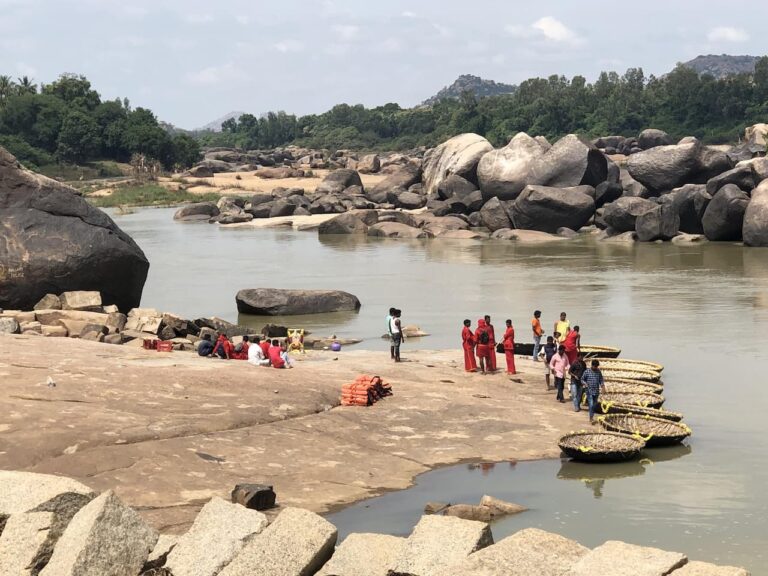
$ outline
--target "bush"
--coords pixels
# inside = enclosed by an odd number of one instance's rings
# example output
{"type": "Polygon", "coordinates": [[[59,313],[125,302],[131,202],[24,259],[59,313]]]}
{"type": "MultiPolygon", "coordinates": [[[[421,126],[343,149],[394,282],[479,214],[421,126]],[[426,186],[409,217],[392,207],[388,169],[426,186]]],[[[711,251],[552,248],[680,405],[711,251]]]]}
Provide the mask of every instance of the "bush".
{"type": "Polygon", "coordinates": [[[4,147],[12,154],[27,168],[34,170],[43,165],[51,164],[56,161],[52,155],[41,149],[32,146],[22,139],[16,136],[8,135],[0,135],[0,146],[4,147]]]}
{"type": "Polygon", "coordinates": [[[155,206],[172,205],[187,202],[217,201],[221,196],[215,193],[199,194],[192,194],[185,191],[175,191],[153,184],[136,186],[123,186],[115,188],[110,196],[85,197],[92,205],[102,208],[124,206],[155,206]]]}

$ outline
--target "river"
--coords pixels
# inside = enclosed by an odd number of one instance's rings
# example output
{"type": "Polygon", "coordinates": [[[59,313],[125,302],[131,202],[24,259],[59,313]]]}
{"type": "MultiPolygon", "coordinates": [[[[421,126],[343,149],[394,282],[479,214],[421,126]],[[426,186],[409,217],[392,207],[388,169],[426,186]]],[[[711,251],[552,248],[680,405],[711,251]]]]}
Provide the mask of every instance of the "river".
{"type": "Polygon", "coordinates": [[[584,343],[621,346],[623,357],[652,360],[664,364],[666,408],[683,412],[694,433],[684,448],[651,451],[649,462],[606,466],[585,466],[558,460],[478,467],[454,466],[419,476],[415,488],[359,503],[331,516],[343,535],[355,530],[407,535],[428,500],[475,503],[484,492],[528,506],[531,511],[493,524],[495,539],[532,525],[573,537],[590,547],[612,538],[681,551],[695,559],[746,566],[756,575],[768,575],[765,559],[768,548],[768,416],[766,331],[768,327],[768,250],[731,244],[617,244],[584,239],[533,246],[501,241],[473,242],[437,240],[402,241],[348,237],[320,237],[314,232],[295,232],[288,229],[223,229],[215,225],[174,223],[171,209],[140,209],[131,214],[113,217],[144,250],[152,264],[141,304],[189,317],[216,316],[258,327],[273,319],[238,317],[234,298],[238,289],[259,287],[344,289],[360,297],[361,312],[284,320],[319,334],[363,338],[366,349],[383,349],[384,316],[391,305],[402,309],[404,323],[421,325],[431,336],[407,342],[403,351],[458,347],[462,319],[491,314],[499,332],[506,318],[512,318],[520,341],[529,341],[531,311],[541,308],[547,333],[561,310],[581,329],[584,343]]]}

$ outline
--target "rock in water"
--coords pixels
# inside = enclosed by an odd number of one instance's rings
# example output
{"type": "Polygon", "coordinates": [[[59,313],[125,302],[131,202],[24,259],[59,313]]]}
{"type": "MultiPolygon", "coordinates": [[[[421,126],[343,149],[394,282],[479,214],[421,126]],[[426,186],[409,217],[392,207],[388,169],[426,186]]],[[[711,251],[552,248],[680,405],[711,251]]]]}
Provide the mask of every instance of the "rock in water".
{"type": "Polygon", "coordinates": [[[174,214],[174,220],[190,221],[201,220],[205,221],[220,214],[220,210],[216,204],[212,202],[201,202],[197,203],[193,203],[179,208],[174,214]]]}
{"type": "Polygon", "coordinates": [[[605,155],[588,142],[573,134],[569,134],[559,140],[543,155],[535,159],[530,170],[529,184],[535,184],[545,186],[563,188],[584,185],[595,187],[606,180],[608,175],[608,164],[605,155]]]}
{"type": "Polygon", "coordinates": [[[515,228],[529,230],[536,230],[549,233],[556,233],[559,228],[564,227],[574,230],[578,230],[588,223],[595,212],[595,202],[581,187],[575,188],[559,188],[543,186],[527,186],[511,206],[511,215],[515,228]]]}
{"type": "Polygon", "coordinates": [[[547,149],[539,142],[522,131],[514,136],[506,147],[488,152],[480,160],[477,171],[479,184],[485,200],[495,196],[501,200],[515,200],[529,182],[531,167],[534,161],[545,153],[547,149]]]}
{"type": "Polygon", "coordinates": [[[70,187],[22,168],[13,156],[0,146],[0,205],[3,209],[0,221],[0,308],[22,309],[29,310],[47,293],[60,293],[71,290],[93,290],[101,293],[104,304],[115,304],[122,310],[127,310],[139,304],[150,263],[138,245],[103,212],[91,206],[70,187]]]}
{"type": "Polygon", "coordinates": [[[638,216],[656,207],[655,203],[645,199],[636,197],[623,197],[605,206],[603,216],[605,221],[609,227],[619,233],[634,231],[636,228],[636,220],[638,216]]]}
{"type": "Polygon", "coordinates": [[[452,138],[428,152],[424,159],[424,191],[429,196],[435,195],[440,185],[444,179],[453,174],[461,176],[474,183],[477,179],[477,167],[480,160],[485,154],[493,150],[492,146],[484,137],[471,133],[465,133],[452,138]]]}
{"type": "Polygon", "coordinates": [[[675,208],[671,205],[660,205],[642,214],[636,218],[636,229],[638,240],[645,242],[660,240],[670,240],[679,233],[680,222],[680,218],[675,208]]]}
{"type": "Polygon", "coordinates": [[[729,184],[722,188],[714,195],[705,212],[702,221],[705,236],[712,241],[737,241],[742,239],[742,231],[746,208],[750,201],[749,196],[735,185],[729,184]]]}
{"type": "Polygon", "coordinates": [[[393,190],[398,189],[402,189],[406,190],[412,185],[420,181],[422,176],[422,169],[417,165],[409,162],[403,165],[389,175],[383,180],[371,188],[364,191],[365,197],[369,200],[376,203],[385,203],[387,200],[387,194],[393,190]]]}
{"type": "Polygon", "coordinates": [[[745,245],[752,246],[768,247],[768,180],[765,180],[753,191],[751,199],[746,209],[743,224],[743,238],[745,245]]]}
{"type": "Polygon", "coordinates": [[[689,234],[703,234],[702,220],[707,207],[712,197],[706,190],[706,185],[689,184],[675,190],[669,195],[672,204],[678,213],[680,220],[680,231],[689,234]]]}
{"type": "Polygon", "coordinates": [[[359,299],[355,296],[346,292],[335,290],[294,290],[263,288],[245,289],[238,292],[236,296],[238,313],[267,316],[273,316],[315,314],[343,311],[357,311],[361,306],[359,299]]]}
{"type": "Polygon", "coordinates": [[[599,574],[610,574],[614,576],[666,576],[687,563],[687,559],[685,555],[679,553],[663,551],[655,548],[643,547],[615,541],[608,541],[583,556],[569,571],[568,576],[593,576],[599,574]]]}

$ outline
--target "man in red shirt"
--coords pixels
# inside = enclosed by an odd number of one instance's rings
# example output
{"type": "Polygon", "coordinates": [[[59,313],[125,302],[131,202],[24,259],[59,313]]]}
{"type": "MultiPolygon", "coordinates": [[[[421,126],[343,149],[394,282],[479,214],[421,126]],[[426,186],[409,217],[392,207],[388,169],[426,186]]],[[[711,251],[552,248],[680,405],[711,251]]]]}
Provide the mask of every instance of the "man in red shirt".
{"type": "Polygon", "coordinates": [[[281,356],[282,350],[279,344],[279,341],[275,339],[276,340],[272,340],[272,344],[269,348],[268,353],[268,357],[273,368],[281,369],[285,367],[285,362],[281,356]]]}
{"type": "Polygon", "coordinates": [[[231,359],[233,350],[233,346],[227,337],[223,332],[219,332],[219,335],[212,354],[218,356],[223,359],[231,359]]]}

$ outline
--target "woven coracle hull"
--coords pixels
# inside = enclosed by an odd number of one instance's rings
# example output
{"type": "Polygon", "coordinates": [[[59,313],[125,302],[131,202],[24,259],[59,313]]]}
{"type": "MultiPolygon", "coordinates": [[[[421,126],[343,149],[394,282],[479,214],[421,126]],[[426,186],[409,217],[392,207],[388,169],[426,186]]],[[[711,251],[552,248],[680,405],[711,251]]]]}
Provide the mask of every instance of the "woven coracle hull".
{"type": "Polygon", "coordinates": [[[615,462],[630,460],[638,457],[645,444],[643,440],[631,435],[620,433],[602,431],[598,432],[583,431],[567,434],[561,438],[558,444],[561,450],[569,457],[575,460],[598,463],[615,462]]]}
{"type": "Polygon", "coordinates": [[[660,382],[660,373],[649,370],[622,370],[610,368],[603,369],[601,365],[601,370],[605,380],[624,379],[637,380],[655,383],[660,382]]]}
{"type": "Polygon", "coordinates": [[[665,398],[659,394],[632,392],[633,393],[623,392],[606,392],[599,395],[599,403],[602,410],[605,410],[606,405],[615,403],[620,404],[627,404],[640,406],[644,407],[659,408],[663,405],[665,398]]]}
{"type": "Polygon", "coordinates": [[[601,368],[608,369],[636,370],[645,371],[651,371],[660,373],[664,371],[664,366],[660,364],[648,361],[628,359],[606,359],[601,362],[601,368]]]}
{"type": "Polygon", "coordinates": [[[658,394],[663,391],[663,386],[654,383],[621,379],[617,380],[611,380],[605,381],[605,384],[607,392],[632,393],[651,393],[658,394]]]}
{"type": "Polygon", "coordinates": [[[606,406],[607,410],[603,413],[612,414],[625,414],[629,413],[643,415],[647,415],[672,421],[678,422],[682,420],[684,416],[682,413],[657,408],[643,407],[636,405],[616,403],[612,403],[606,406]]]}
{"type": "Polygon", "coordinates": [[[580,350],[587,358],[610,359],[614,359],[619,357],[621,353],[621,349],[616,347],[589,345],[581,345],[580,350]]]}
{"type": "Polygon", "coordinates": [[[691,430],[683,423],[647,416],[632,414],[611,414],[600,417],[599,421],[605,430],[641,436],[648,447],[665,446],[679,443],[691,435],[691,430]]]}

